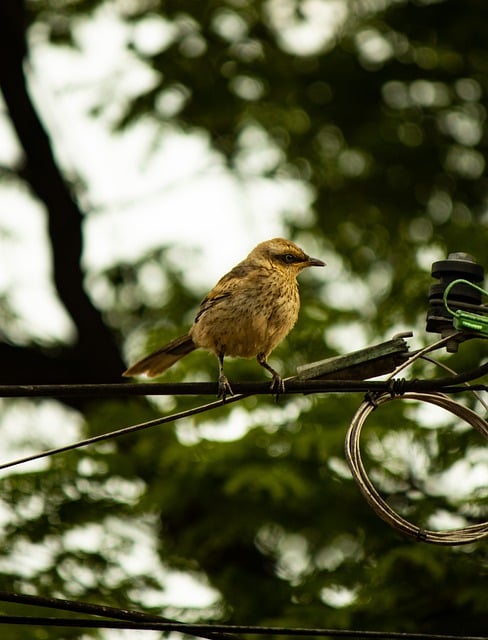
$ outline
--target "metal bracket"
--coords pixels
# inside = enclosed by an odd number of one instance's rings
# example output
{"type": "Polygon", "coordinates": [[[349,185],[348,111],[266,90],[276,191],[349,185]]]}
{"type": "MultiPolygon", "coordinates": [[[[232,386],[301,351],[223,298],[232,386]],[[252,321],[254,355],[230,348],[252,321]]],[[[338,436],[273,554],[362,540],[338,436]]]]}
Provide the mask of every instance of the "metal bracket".
{"type": "Polygon", "coordinates": [[[409,358],[409,347],[404,338],[413,337],[413,332],[406,332],[395,335],[391,340],[347,354],[303,365],[297,367],[297,379],[302,380],[320,379],[341,380],[364,380],[392,372],[395,368],[404,362],[409,358]]]}

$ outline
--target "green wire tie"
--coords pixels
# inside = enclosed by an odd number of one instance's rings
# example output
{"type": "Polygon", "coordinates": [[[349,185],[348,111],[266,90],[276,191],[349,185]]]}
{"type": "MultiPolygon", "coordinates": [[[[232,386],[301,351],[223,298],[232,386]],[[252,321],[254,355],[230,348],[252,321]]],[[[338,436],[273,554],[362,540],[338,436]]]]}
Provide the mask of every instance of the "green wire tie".
{"type": "Polygon", "coordinates": [[[480,292],[485,296],[488,296],[488,292],[482,288],[467,280],[463,279],[458,279],[451,282],[446,288],[443,297],[444,305],[446,309],[453,317],[453,324],[455,329],[460,330],[466,330],[478,332],[488,336],[488,316],[479,315],[479,314],[459,309],[455,310],[452,309],[448,306],[447,299],[449,293],[454,286],[458,284],[464,284],[480,292]]]}

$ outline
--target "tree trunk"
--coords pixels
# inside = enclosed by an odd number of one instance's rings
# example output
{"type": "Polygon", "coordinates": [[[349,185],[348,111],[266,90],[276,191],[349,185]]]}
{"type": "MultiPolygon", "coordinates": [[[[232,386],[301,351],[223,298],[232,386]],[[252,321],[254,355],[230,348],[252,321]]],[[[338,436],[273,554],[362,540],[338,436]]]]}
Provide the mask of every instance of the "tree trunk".
{"type": "Polygon", "coordinates": [[[107,381],[120,380],[120,374],[124,367],[112,333],[105,324],[99,311],[94,307],[83,286],[84,275],[81,265],[83,243],[82,232],[82,213],[56,162],[48,136],[37,114],[29,94],[23,67],[27,52],[25,42],[25,16],[23,3],[18,0],[3,0],[0,4],[0,86],[9,114],[25,156],[25,176],[32,190],[45,206],[52,254],[54,283],[60,299],[76,326],[77,336],[75,344],[58,351],[56,358],[33,346],[26,348],[4,344],[0,346],[1,367],[0,378],[1,383],[107,381]]]}

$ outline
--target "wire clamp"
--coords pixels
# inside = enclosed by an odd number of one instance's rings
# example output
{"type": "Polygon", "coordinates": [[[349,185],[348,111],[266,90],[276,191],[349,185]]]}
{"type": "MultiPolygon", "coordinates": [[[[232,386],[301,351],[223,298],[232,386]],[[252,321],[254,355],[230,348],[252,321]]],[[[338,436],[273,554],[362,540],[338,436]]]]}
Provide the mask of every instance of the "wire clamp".
{"type": "Polygon", "coordinates": [[[416,540],[418,542],[424,542],[428,541],[428,535],[426,529],[420,527],[417,529],[416,540]]]}
{"type": "MultiPolygon", "coordinates": [[[[453,318],[453,327],[458,330],[479,333],[488,337],[488,315],[484,315],[463,309],[452,309],[448,304],[448,296],[453,287],[460,285],[465,285],[477,291],[483,295],[488,297],[488,291],[469,281],[464,279],[456,279],[449,284],[446,288],[443,297],[443,302],[446,310],[453,318]]],[[[488,312],[488,307],[484,307],[480,305],[480,311],[488,312]]]]}
{"type": "Polygon", "coordinates": [[[389,392],[391,398],[404,395],[406,391],[407,380],[404,378],[393,378],[389,380],[388,392],[389,392]]]}
{"type": "Polygon", "coordinates": [[[379,405],[377,401],[377,399],[381,394],[381,392],[375,391],[368,391],[365,395],[365,402],[369,403],[374,411],[379,405]]]}

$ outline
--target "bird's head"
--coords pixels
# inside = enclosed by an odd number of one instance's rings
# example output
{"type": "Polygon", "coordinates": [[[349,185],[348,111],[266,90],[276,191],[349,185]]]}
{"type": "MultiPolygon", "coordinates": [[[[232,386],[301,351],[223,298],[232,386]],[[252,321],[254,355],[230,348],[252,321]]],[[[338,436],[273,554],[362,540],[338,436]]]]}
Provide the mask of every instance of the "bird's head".
{"type": "Polygon", "coordinates": [[[281,238],[276,238],[258,244],[249,255],[248,259],[267,265],[289,276],[294,277],[305,268],[313,266],[325,266],[324,262],[318,259],[310,257],[299,247],[294,243],[288,240],[281,238]]]}

